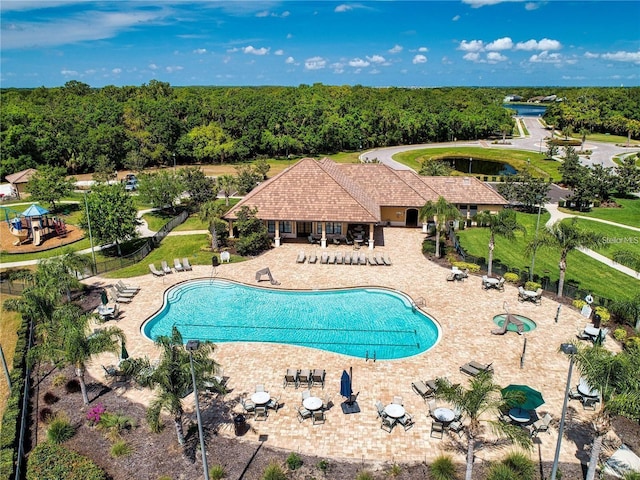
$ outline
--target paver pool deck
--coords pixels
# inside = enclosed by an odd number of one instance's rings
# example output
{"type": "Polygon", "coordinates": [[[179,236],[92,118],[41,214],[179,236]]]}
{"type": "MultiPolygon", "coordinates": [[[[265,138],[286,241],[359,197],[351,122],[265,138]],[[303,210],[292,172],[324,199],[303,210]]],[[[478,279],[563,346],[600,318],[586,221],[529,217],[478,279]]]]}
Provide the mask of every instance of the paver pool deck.
{"type": "MultiPolygon", "coordinates": [[[[217,266],[216,277],[256,285],[255,272],[268,266],[283,289],[313,289],[364,286],[380,286],[402,291],[414,299],[425,298],[423,310],[441,326],[441,340],[430,351],[408,358],[375,362],[314,349],[279,344],[243,343],[218,343],[214,355],[228,377],[229,393],[219,400],[231,409],[218,408],[203,412],[203,418],[216,424],[220,435],[234,436],[233,413],[242,411],[236,401],[253,393],[256,384],[261,383],[284,406],[276,413],[271,411],[266,422],[248,421],[253,428],[238,441],[257,441],[266,438],[269,446],[323,457],[373,462],[430,461],[447,449],[459,463],[465,461],[464,450],[456,452],[457,437],[430,438],[431,421],[426,403],[410,389],[413,381],[445,376],[455,383],[466,384],[469,378],[458,370],[460,366],[471,360],[493,364],[495,381],[501,385],[526,384],[542,392],[546,402],[537,412],[550,412],[554,420],[549,434],[543,433],[534,441],[535,457],[548,464],[553,461],[569,359],[558,351],[560,343],[572,340],[588,321],[572,308],[563,306],[556,324],[557,302],[545,297],[540,305],[517,302],[517,289],[508,284],[504,292],[481,289],[481,277],[471,276],[464,282],[446,282],[449,270],[432,263],[420,253],[424,234],[418,229],[384,228],[385,245],[375,250],[389,253],[392,266],[297,264],[296,258],[299,251],[321,250],[316,246],[286,243],[252,260],[217,266]],[[326,370],[325,388],[313,387],[312,394],[322,397],[329,395],[334,403],[324,424],[314,426],[310,419],[299,423],[296,409],[301,403],[302,388],[283,387],[283,378],[287,368],[320,368],[326,370]],[[403,396],[405,409],[414,417],[415,427],[405,432],[399,425],[389,434],[381,429],[374,404],[378,400],[387,405],[395,395],[403,396]],[[504,312],[504,301],[511,312],[529,317],[536,322],[538,328],[521,336],[511,332],[503,336],[491,334],[494,315],[504,312]],[[362,413],[346,415],[341,412],[340,381],[342,370],[353,369],[353,389],[362,413]],[[521,362],[525,337],[527,342],[523,369],[521,362]]],[[[125,331],[129,355],[158,358],[159,354],[153,343],[141,335],[141,324],[163,306],[163,292],[172,285],[190,279],[212,277],[212,266],[194,266],[193,271],[176,273],[159,278],[150,274],[125,280],[143,287],[132,302],[121,306],[123,312],[117,326],[125,331]]],[[[572,435],[562,440],[561,463],[585,462],[587,455],[582,449],[593,439],[572,435]]],[[[132,401],[147,404],[152,397],[152,391],[125,384],[112,386],[132,401]]],[[[569,412],[565,433],[594,412],[584,412],[580,402],[569,402],[569,412]]],[[[477,462],[501,457],[511,446],[495,447],[489,442],[476,452],[477,462]]],[[[101,366],[117,360],[110,354],[97,358],[89,367],[90,376],[105,381],[101,366]]],[[[114,280],[95,277],[86,282],[96,285],[110,285],[114,280]]],[[[578,384],[579,372],[574,368],[572,384],[578,384]]],[[[329,246],[333,251],[345,251],[348,246],[329,246]]],[[[193,396],[187,398],[187,408],[193,408],[193,396]]],[[[615,349],[615,343],[610,339],[606,346],[615,349]]]]}

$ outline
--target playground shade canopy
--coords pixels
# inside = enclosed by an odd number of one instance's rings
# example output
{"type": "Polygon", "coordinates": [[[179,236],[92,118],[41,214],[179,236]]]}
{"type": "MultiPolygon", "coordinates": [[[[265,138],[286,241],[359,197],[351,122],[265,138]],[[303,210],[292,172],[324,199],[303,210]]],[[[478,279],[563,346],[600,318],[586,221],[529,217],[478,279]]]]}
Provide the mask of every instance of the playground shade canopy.
{"type": "Polygon", "coordinates": [[[36,204],[32,204],[31,206],[27,208],[23,213],[22,211],[22,215],[26,217],[33,217],[42,216],[48,214],[49,212],[48,210],[36,204]]]}

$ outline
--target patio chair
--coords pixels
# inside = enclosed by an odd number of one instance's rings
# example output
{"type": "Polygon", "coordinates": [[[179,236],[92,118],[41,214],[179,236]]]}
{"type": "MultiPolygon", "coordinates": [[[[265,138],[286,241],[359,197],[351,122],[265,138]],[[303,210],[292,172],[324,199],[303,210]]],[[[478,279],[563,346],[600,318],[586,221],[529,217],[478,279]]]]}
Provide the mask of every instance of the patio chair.
{"type": "Polygon", "coordinates": [[[496,288],[500,291],[504,291],[505,289],[505,287],[504,286],[506,281],[504,277],[500,277],[499,281],[496,288]]]}
{"type": "Polygon", "coordinates": [[[392,264],[391,260],[388,253],[386,252],[385,251],[383,258],[384,264],[387,266],[391,266],[392,264]]]}
{"type": "Polygon", "coordinates": [[[412,383],[412,388],[414,392],[420,396],[424,400],[425,400],[434,394],[433,390],[422,381],[421,380],[412,383]]]}
{"type": "Polygon", "coordinates": [[[161,267],[163,272],[164,270],[165,274],[170,274],[172,273],[171,269],[168,265],[166,261],[162,260],[161,263],[161,267]]]}
{"type": "Polygon", "coordinates": [[[333,405],[330,395],[326,395],[323,400],[322,410],[329,410],[333,405]]]}
{"type": "Polygon", "coordinates": [[[338,264],[343,264],[344,260],[344,257],[343,252],[337,252],[336,255],[335,263],[338,264]]]}
{"type": "Polygon", "coordinates": [[[437,407],[437,404],[435,400],[430,400],[428,403],[429,412],[430,416],[434,417],[434,412],[437,407]]]}
{"type": "Polygon", "coordinates": [[[325,413],[323,410],[317,410],[313,412],[313,425],[321,424],[325,423],[326,418],[325,413]]]}
{"type": "Polygon", "coordinates": [[[174,270],[177,272],[185,271],[183,266],[178,258],[174,258],[174,270]]]}
{"type": "Polygon", "coordinates": [[[255,391],[256,393],[261,392],[265,392],[263,384],[256,384],[255,389],[255,391]]]}
{"type": "Polygon", "coordinates": [[[387,415],[384,411],[384,407],[382,403],[379,400],[375,402],[376,409],[377,411],[378,417],[382,418],[387,416],[387,415]]]}
{"type": "Polygon", "coordinates": [[[405,415],[399,418],[397,421],[399,423],[403,426],[405,431],[406,431],[413,427],[415,423],[412,417],[409,413],[405,413],[405,415]]]}
{"type": "Polygon", "coordinates": [[[599,401],[600,401],[599,397],[588,397],[584,396],[582,400],[583,409],[585,410],[589,409],[590,410],[597,410],[596,406],[599,401]]]}
{"type": "Polygon", "coordinates": [[[543,290],[542,288],[538,288],[535,293],[535,297],[532,298],[533,302],[537,305],[541,304],[543,290]]]}
{"type": "Polygon", "coordinates": [[[310,386],[311,378],[310,370],[308,369],[301,369],[298,373],[298,385],[300,386],[304,386],[308,388],[310,386]]]}
{"type": "Polygon", "coordinates": [[[338,237],[334,237],[332,240],[332,243],[335,245],[340,245],[341,243],[339,238],[338,237]]]}
{"type": "Polygon", "coordinates": [[[450,273],[446,278],[447,281],[453,282],[456,278],[456,274],[454,273],[450,273]]]}
{"type": "Polygon", "coordinates": [[[533,438],[537,437],[538,433],[542,432],[546,432],[550,434],[549,427],[551,420],[551,415],[547,413],[542,418],[537,420],[531,425],[527,427],[531,437],[533,438]]]}
{"type": "Polygon", "coordinates": [[[126,284],[121,280],[120,280],[116,283],[116,288],[117,286],[118,290],[127,292],[136,293],[140,291],[140,287],[135,285],[130,284],[126,284]]]}
{"type": "Polygon", "coordinates": [[[308,263],[313,264],[315,264],[317,261],[317,257],[315,252],[313,250],[309,255],[308,263]]]}
{"type": "Polygon", "coordinates": [[[283,388],[286,388],[288,384],[289,385],[294,385],[296,389],[297,387],[298,389],[298,370],[291,369],[287,369],[287,371],[284,377],[283,388]]]}
{"type": "Polygon", "coordinates": [[[518,301],[523,302],[527,300],[529,298],[525,293],[524,287],[520,286],[518,288],[518,301]]]}
{"type": "Polygon", "coordinates": [[[116,376],[117,375],[117,371],[115,366],[111,365],[107,366],[102,365],[102,367],[105,372],[105,377],[108,378],[112,378],[116,376]]]}
{"type": "Polygon", "coordinates": [[[164,276],[165,274],[164,272],[157,269],[156,268],[154,264],[149,264],[149,268],[152,274],[159,277],[164,276]]]}
{"type": "Polygon", "coordinates": [[[324,387],[326,371],[323,369],[314,369],[311,378],[311,388],[315,385],[321,385],[323,389],[324,387]]]}
{"type": "Polygon", "coordinates": [[[277,414],[277,412],[280,407],[279,398],[277,397],[273,398],[270,398],[269,402],[266,405],[267,408],[270,409],[274,410],[277,414]]]}
{"type": "Polygon", "coordinates": [[[454,421],[449,424],[448,429],[448,430],[458,434],[460,438],[464,432],[464,425],[459,421],[454,421]]]}
{"type": "Polygon", "coordinates": [[[299,251],[296,261],[298,263],[304,263],[305,259],[306,259],[306,255],[305,255],[304,251],[299,251]]]}
{"type": "Polygon", "coordinates": [[[302,406],[298,407],[297,408],[298,418],[299,422],[301,422],[308,418],[312,417],[312,412],[308,410],[302,406]]]}
{"type": "Polygon", "coordinates": [[[392,403],[395,404],[403,406],[403,400],[401,396],[394,396],[393,399],[392,403]]]}
{"type": "Polygon", "coordinates": [[[312,396],[311,395],[310,390],[304,390],[301,394],[302,401],[312,396]]]}
{"type": "Polygon", "coordinates": [[[266,421],[268,417],[267,407],[263,406],[259,406],[255,408],[255,420],[258,421],[266,421]]]}
{"type": "Polygon", "coordinates": [[[430,437],[431,437],[438,438],[442,439],[444,434],[445,428],[444,424],[440,422],[436,421],[433,421],[431,427],[430,433],[430,437]],[[434,437],[434,433],[435,433],[435,437],[434,437]]]}
{"type": "Polygon", "coordinates": [[[240,403],[241,403],[242,406],[245,413],[254,413],[256,408],[255,404],[250,400],[248,399],[241,399],[240,403]]]}
{"type": "Polygon", "coordinates": [[[570,390],[568,394],[569,399],[578,400],[582,402],[583,398],[582,394],[581,394],[577,391],[578,390],[574,388],[570,390]]]}
{"type": "Polygon", "coordinates": [[[192,271],[192,266],[191,266],[187,257],[186,257],[182,259],[182,265],[185,271],[192,271]]]}
{"type": "Polygon", "coordinates": [[[384,416],[382,417],[381,418],[381,428],[389,433],[391,433],[396,423],[396,419],[392,418],[388,416],[384,416]]]}
{"type": "Polygon", "coordinates": [[[113,311],[111,313],[107,313],[101,316],[104,321],[115,320],[119,317],[120,313],[119,307],[119,303],[115,303],[113,311]]]}
{"type": "Polygon", "coordinates": [[[507,407],[503,408],[505,409],[499,409],[498,412],[498,420],[504,423],[509,424],[513,423],[513,420],[509,416],[507,407]]]}

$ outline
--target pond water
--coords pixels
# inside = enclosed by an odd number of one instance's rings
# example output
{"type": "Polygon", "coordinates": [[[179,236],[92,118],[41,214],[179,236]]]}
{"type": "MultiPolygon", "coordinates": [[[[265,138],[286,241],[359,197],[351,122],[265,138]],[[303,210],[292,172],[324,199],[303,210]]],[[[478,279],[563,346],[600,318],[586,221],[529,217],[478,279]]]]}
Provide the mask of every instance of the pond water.
{"type": "Polygon", "coordinates": [[[448,157],[442,160],[447,162],[453,169],[465,173],[499,176],[505,176],[514,175],[518,172],[512,166],[506,163],[498,161],[492,161],[481,159],[475,159],[471,157],[448,157]]]}
{"type": "Polygon", "coordinates": [[[517,111],[516,116],[522,116],[535,117],[542,116],[545,112],[548,106],[537,104],[503,104],[503,107],[517,111]]]}

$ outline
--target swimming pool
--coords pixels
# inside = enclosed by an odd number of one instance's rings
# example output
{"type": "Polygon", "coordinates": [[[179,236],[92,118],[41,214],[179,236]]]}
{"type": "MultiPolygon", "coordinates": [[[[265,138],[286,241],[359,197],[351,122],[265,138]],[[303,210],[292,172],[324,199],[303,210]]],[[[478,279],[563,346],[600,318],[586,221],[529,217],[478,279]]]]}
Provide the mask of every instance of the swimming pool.
{"type": "Polygon", "coordinates": [[[359,288],[328,290],[299,291],[259,288],[222,279],[189,281],[175,286],[165,292],[163,307],[143,324],[142,333],[151,339],[170,334],[173,325],[177,326],[185,340],[190,339],[208,340],[215,343],[232,342],[258,342],[281,343],[309,347],[362,358],[391,359],[403,358],[424,352],[437,343],[440,335],[439,325],[416,308],[409,297],[399,292],[380,288],[359,288]]]}

